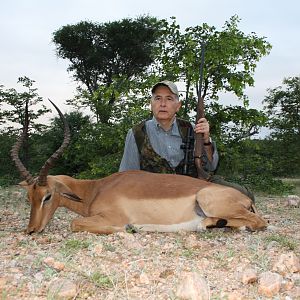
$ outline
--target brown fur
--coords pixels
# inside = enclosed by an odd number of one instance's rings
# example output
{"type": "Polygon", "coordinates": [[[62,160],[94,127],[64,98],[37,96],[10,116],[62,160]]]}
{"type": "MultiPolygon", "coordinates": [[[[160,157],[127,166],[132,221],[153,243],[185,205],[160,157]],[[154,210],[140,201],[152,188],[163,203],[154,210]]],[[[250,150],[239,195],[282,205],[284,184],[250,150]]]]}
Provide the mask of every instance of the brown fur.
{"type": "Polygon", "coordinates": [[[235,189],[211,183],[198,179],[180,175],[150,173],[142,171],[127,171],[114,174],[99,180],[79,180],[63,175],[47,176],[47,186],[40,186],[35,183],[28,185],[25,181],[20,184],[28,190],[28,197],[31,204],[31,211],[29,224],[27,228],[27,233],[41,232],[45,227],[59,206],[63,206],[83,216],[73,220],[71,225],[72,231],[85,231],[102,234],[107,234],[119,231],[125,231],[126,224],[132,224],[141,230],[150,231],[156,231],[201,230],[214,225],[221,219],[226,219],[227,226],[238,227],[248,226],[251,230],[266,228],[266,222],[257,214],[250,211],[251,203],[250,199],[235,189]],[[203,219],[196,214],[195,210],[196,200],[208,218],[203,219]],[[51,193],[51,199],[42,204],[42,198],[51,193]]]}

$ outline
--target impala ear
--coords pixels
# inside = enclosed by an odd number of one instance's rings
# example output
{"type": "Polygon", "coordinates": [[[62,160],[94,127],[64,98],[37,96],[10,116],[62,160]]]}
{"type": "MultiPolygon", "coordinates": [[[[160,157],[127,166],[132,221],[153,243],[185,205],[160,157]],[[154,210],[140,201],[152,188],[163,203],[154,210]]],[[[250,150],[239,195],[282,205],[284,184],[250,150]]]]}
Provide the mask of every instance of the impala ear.
{"type": "Polygon", "coordinates": [[[29,187],[29,186],[28,182],[24,180],[25,181],[23,181],[19,183],[18,182],[18,186],[28,191],[29,187]]]}
{"type": "Polygon", "coordinates": [[[29,185],[28,184],[25,180],[23,181],[18,183],[18,186],[20,186],[24,188],[25,188],[29,185]]]}
{"type": "Polygon", "coordinates": [[[27,183],[29,182],[25,180],[18,183],[17,186],[19,186],[23,188],[28,189],[29,186],[33,186],[35,190],[36,186],[36,178],[33,178],[31,183],[27,183]]]}
{"type": "Polygon", "coordinates": [[[54,179],[50,177],[48,180],[49,184],[52,185],[52,190],[57,193],[61,196],[70,200],[78,202],[81,202],[82,199],[74,193],[73,192],[67,185],[60,181],[56,179],[52,180],[54,179]]]}
{"type": "Polygon", "coordinates": [[[80,202],[83,200],[75,194],[73,193],[65,192],[61,192],[60,194],[61,196],[69,199],[73,201],[80,202]]]}

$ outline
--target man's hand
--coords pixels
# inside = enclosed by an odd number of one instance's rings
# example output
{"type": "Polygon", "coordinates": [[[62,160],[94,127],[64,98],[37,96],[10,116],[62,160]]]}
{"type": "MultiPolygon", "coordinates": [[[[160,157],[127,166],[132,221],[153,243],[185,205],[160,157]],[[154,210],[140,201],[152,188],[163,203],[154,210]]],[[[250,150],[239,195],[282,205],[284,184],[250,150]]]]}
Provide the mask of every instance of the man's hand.
{"type": "Polygon", "coordinates": [[[206,118],[200,118],[195,126],[194,131],[197,133],[203,133],[204,143],[209,143],[210,141],[209,136],[210,138],[210,129],[208,121],[207,122],[206,118]]]}

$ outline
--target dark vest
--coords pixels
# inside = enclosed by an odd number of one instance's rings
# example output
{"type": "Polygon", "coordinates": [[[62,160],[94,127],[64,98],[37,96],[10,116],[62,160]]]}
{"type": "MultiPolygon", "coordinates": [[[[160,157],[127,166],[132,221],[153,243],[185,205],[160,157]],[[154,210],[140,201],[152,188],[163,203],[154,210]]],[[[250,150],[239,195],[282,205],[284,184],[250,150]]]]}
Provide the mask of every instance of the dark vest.
{"type": "MultiPolygon", "coordinates": [[[[155,173],[164,173],[179,174],[183,174],[183,170],[184,160],[181,161],[176,168],[171,167],[167,160],[158,155],[154,150],[147,135],[145,121],[133,127],[133,132],[136,142],[137,146],[140,156],[140,169],[143,170],[155,173]]],[[[188,134],[188,129],[192,127],[191,123],[184,120],[176,118],[176,120],[179,130],[180,135],[183,140],[187,138],[188,134]]],[[[197,171],[193,163],[190,167],[189,176],[197,177],[197,171]]]]}

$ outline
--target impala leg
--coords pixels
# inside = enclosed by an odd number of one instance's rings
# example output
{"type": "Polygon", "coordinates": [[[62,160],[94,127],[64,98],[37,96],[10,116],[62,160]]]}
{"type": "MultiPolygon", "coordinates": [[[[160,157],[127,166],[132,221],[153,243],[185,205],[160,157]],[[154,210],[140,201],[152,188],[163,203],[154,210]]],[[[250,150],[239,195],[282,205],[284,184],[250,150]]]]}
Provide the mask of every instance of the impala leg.
{"type": "Polygon", "coordinates": [[[228,224],[227,220],[213,217],[206,217],[202,222],[202,227],[206,228],[213,227],[222,228],[229,225],[228,224]]]}
{"type": "Polygon", "coordinates": [[[117,232],[125,232],[125,225],[124,227],[120,227],[113,224],[108,220],[101,216],[95,215],[96,216],[87,217],[83,217],[74,219],[71,224],[71,230],[75,232],[84,231],[93,233],[104,234],[111,234],[117,232]]]}
{"type": "Polygon", "coordinates": [[[203,222],[203,227],[208,227],[212,226],[221,227],[220,224],[224,223],[224,226],[237,228],[246,227],[252,230],[256,230],[265,228],[267,224],[266,221],[257,214],[250,211],[251,207],[253,207],[251,199],[235,189],[228,187],[216,186],[218,187],[203,189],[198,192],[196,198],[199,205],[207,217],[203,222]]]}
{"type": "Polygon", "coordinates": [[[221,228],[227,226],[225,227],[241,228],[245,227],[250,229],[251,230],[260,230],[266,228],[266,222],[258,215],[254,214],[250,212],[250,216],[246,211],[244,216],[240,218],[222,218],[209,217],[205,218],[202,222],[202,226],[206,228],[212,227],[216,227],[221,228]],[[248,218],[247,217],[246,215],[248,215],[248,218]]]}
{"type": "Polygon", "coordinates": [[[137,231],[154,232],[169,232],[188,231],[198,231],[202,229],[201,225],[199,228],[199,225],[203,219],[204,218],[197,215],[195,215],[195,217],[189,221],[184,222],[180,223],[170,224],[132,224],[133,229],[137,231]]]}
{"type": "Polygon", "coordinates": [[[227,221],[227,226],[234,227],[240,227],[247,226],[245,227],[251,230],[261,230],[266,228],[267,226],[267,222],[257,214],[253,213],[249,211],[245,211],[244,215],[240,218],[228,218],[227,221]]]}

